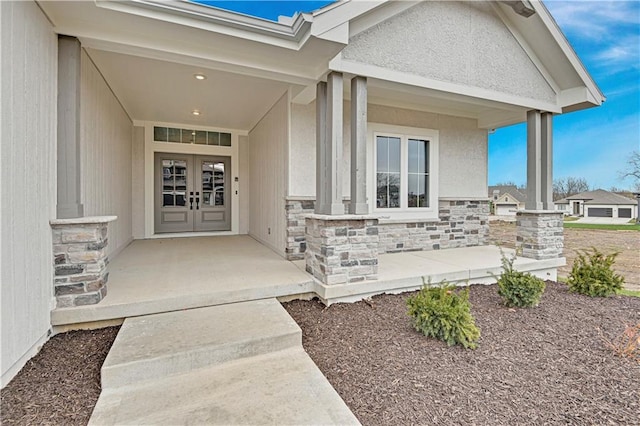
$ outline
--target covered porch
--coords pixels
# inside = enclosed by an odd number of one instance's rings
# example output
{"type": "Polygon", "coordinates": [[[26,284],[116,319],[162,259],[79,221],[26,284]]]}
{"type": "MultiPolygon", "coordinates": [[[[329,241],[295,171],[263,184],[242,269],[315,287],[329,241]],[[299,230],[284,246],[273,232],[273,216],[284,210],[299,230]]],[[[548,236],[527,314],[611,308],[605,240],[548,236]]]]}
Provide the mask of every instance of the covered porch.
{"type": "MultiPolygon", "coordinates": [[[[499,274],[501,264],[500,249],[494,245],[441,250],[383,254],[379,258],[378,279],[341,285],[324,285],[305,271],[305,261],[288,261],[249,236],[220,236],[214,237],[173,238],[134,241],[112,260],[109,266],[108,293],[99,304],[57,309],[52,311],[52,324],[57,327],[74,326],[86,323],[120,320],[129,317],[270,298],[307,297],[318,297],[326,303],[347,302],[382,293],[397,293],[414,290],[429,282],[436,284],[444,280],[460,285],[496,282],[491,274],[499,274]]],[[[541,260],[518,257],[515,264],[519,270],[528,271],[544,279],[556,280],[556,268],[564,264],[564,258],[541,260]]],[[[514,251],[506,249],[504,255],[511,256],[514,251]]]]}

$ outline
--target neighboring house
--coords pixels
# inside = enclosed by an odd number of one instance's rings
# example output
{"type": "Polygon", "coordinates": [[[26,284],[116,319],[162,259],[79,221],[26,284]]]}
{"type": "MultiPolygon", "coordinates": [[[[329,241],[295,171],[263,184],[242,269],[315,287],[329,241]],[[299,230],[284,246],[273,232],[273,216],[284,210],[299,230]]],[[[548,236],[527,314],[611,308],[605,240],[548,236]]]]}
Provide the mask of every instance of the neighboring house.
{"type": "MultiPolygon", "coordinates": [[[[477,2],[344,1],[313,12],[271,22],[183,1],[119,1],[72,2],[40,1],[0,2],[2,182],[0,202],[2,315],[1,369],[3,386],[51,334],[50,311],[77,291],[65,276],[75,271],[61,252],[61,229],[108,215],[118,216],[108,227],[108,245],[98,226],[96,249],[113,258],[133,240],[199,231],[199,235],[249,235],[287,259],[306,259],[308,269],[321,282],[340,283],[377,276],[351,277],[351,258],[339,276],[323,263],[334,249],[325,243],[309,242],[311,222],[321,238],[344,220],[366,229],[374,244],[352,255],[370,256],[368,271],[377,271],[377,254],[401,250],[435,250],[487,244],[487,144],[489,130],[527,121],[527,163],[528,175],[527,212],[544,216],[551,207],[552,119],[556,115],[601,105],[605,99],[543,4],[536,0],[477,2]]],[[[96,273],[102,277],[74,303],[96,303],[104,296],[105,261],[99,260],[96,273]]],[[[544,254],[560,257],[555,248],[544,254]]]]}
{"type": "Polygon", "coordinates": [[[637,201],[624,196],[604,190],[599,189],[597,190],[584,192],[570,196],[555,202],[556,208],[570,215],[576,216],[593,217],[624,218],[638,218],[637,201]]]}
{"type": "Polygon", "coordinates": [[[495,215],[504,216],[516,216],[517,211],[526,209],[525,208],[526,195],[518,190],[516,186],[512,185],[501,185],[497,186],[489,186],[489,196],[494,206],[493,211],[495,215]]]}

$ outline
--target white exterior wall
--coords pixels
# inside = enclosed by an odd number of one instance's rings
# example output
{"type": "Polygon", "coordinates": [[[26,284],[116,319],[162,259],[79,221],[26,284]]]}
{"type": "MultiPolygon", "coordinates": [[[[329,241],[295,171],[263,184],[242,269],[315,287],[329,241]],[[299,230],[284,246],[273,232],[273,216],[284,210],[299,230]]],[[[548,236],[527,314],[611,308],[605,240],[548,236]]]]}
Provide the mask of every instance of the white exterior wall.
{"type": "Polygon", "coordinates": [[[135,126],[133,131],[132,150],[132,230],[133,238],[138,239],[144,238],[145,230],[145,179],[144,172],[145,160],[144,156],[145,152],[145,128],[142,126],[135,126]]]}
{"type": "Polygon", "coordinates": [[[48,220],[55,218],[56,210],[57,58],[57,39],[48,20],[35,3],[30,2],[0,2],[0,82],[1,86],[0,127],[0,162],[0,225],[1,347],[0,352],[2,375],[1,386],[5,386],[47,338],[50,330],[50,311],[54,305],[52,288],[53,270],[51,231],[48,220]]]}
{"type": "MultiPolygon", "coordinates": [[[[287,192],[287,171],[289,131],[289,94],[285,93],[249,133],[249,187],[250,201],[249,234],[278,253],[284,256],[285,250],[286,234],[285,196],[287,192]]],[[[315,175],[315,162],[311,168],[315,175]]],[[[309,180],[308,174],[305,179],[309,180]]]]}
{"type": "Polygon", "coordinates": [[[109,224],[109,256],[125,247],[132,240],[132,152],[133,124],[102,76],[83,49],[81,59],[81,128],[80,132],[81,168],[81,195],[84,206],[85,216],[117,215],[118,220],[109,224]]]}
{"type": "Polygon", "coordinates": [[[238,188],[240,194],[239,205],[239,228],[238,232],[241,234],[247,234],[249,229],[250,199],[249,198],[249,141],[247,136],[239,136],[238,141],[239,183],[238,188]]]}
{"type": "Polygon", "coordinates": [[[546,102],[555,102],[556,94],[514,36],[504,24],[489,2],[426,1],[419,4],[396,16],[352,37],[342,53],[343,59],[394,70],[449,83],[455,83],[546,102]]]}
{"type": "MultiPolygon", "coordinates": [[[[476,120],[397,108],[368,104],[368,122],[435,130],[439,130],[439,198],[486,198],[488,163],[488,138],[486,130],[478,129],[476,120]]],[[[291,104],[291,136],[289,178],[289,196],[315,196],[315,103],[308,105],[291,104]]],[[[344,110],[343,196],[348,197],[350,193],[350,103],[345,101],[344,110]]],[[[373,185],[374,181],[366,184],[373,185]]]]}

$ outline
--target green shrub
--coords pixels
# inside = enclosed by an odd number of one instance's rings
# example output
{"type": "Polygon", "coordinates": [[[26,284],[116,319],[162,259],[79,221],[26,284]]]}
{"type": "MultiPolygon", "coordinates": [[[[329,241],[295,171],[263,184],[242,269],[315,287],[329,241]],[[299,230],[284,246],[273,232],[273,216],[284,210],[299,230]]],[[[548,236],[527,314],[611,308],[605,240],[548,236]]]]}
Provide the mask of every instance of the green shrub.
{"type": "Polygon", "coordinates": [[[441,339],[449,345],[459,344],[466,348],[476,348],[476,343],[480,336],[480,332],[470,311],[469,290],[455,291],[455,286],[442,282],[439,286],[431,287],[426,285],[415,295],[407,299],[408,313],[412,318],[415,329],[426,336],[441,339]]]}
{"type": "Polygon", "coordinates": [[[498,284],[498,292],[506,306],[513,307],[533,307],[538,305],[546,286],[543,280],[528,273],[521,272],[514,269],[513,266],[516,256],[508,258],[502,253],[502,267],[503,271],[500,277],[496,277],[498,284]]]}
{"type": "Polygon", "coordinates": [[[586,295],[604,297],[611,295],[622,289],[624,278],[613,271],[612,268],[618,253],[614,253],[606,255],[598,250],[593,246],[590,252],[586,251],[580,251],[573,264],[572,270],[567,281],[570,291],[586,295]]]}

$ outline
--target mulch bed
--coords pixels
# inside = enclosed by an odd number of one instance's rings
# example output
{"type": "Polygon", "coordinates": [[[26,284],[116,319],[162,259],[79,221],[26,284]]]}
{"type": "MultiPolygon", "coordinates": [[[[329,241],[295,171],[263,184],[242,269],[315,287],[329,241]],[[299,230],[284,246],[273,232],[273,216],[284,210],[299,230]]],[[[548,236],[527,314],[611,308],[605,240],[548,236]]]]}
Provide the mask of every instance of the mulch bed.
{"type": "MultiPolygon", "coordinates": [[[[501,305],[494,286],[471,286],[472,311],[482,334],[477,350],[467,350],[424,337],[414,330],[406,313],[405,301],[409,294],[376,296],[371,301],[352,304],[336,304],[326,308],[317,301],[295,301],[283,304],[302,328],[304,347],[358,418],[364,425],[447,424],[507,425],[524,424],[640,424],[640,363],[618,357],[605,347],[598,332],[611,339],[622,332],[624,323],[640,323],[640,298],[623,297],[591,298],[569,293],[564,285],[549,282],[540,306],[532,309],[509,309],[501,305]]],[[[70,332],[53,337],[1,393],[1,424],[40,424],[83,425],[87,423],[100,392],[99,370],[119,329],[114,327],[100,330],[70,332]]]]}
{"type": "Polygon", "coordinates": [[[640,323],[640,298],[623,297],[593,298],[569,293],[565,285],[549,282],[539,307],[526,309],[509,309],[501,305],[496,286],[471,285],[472,312],[482,333],[477,350],[466,350],[459,346],[448,347],[442,342],[424,337],[413,329],[404,303],[409,294],[376,296],[369,303],[339,304],[326,308],[317,301],[293,301],[283,305],[303,329],[303,346],[361,422],[366,425],[449,424],[505,425],[528,424],[640,424],[640,364],[633,360],[618,357],[604,345],[599,333],[610,339],[622,333],[625,324],[640,323]]]}
{"type": "Polygon", "coordinates": [[[50,339],[36,356],[30,360],[20,372],[1,392],[1,424],[6,425],[86,425],[89,419],[100,393],[100,369],[120,327],[110,327],[102,329],[89,331],[74,331],[57,335],[50,339]]]}

